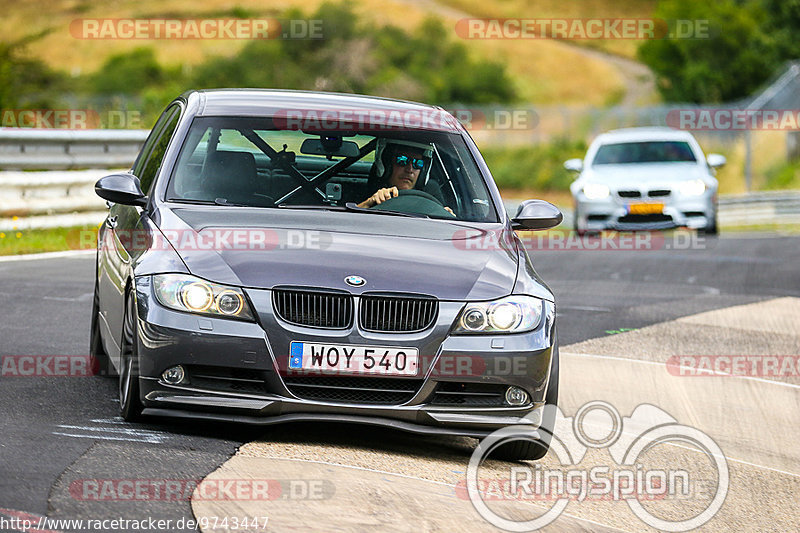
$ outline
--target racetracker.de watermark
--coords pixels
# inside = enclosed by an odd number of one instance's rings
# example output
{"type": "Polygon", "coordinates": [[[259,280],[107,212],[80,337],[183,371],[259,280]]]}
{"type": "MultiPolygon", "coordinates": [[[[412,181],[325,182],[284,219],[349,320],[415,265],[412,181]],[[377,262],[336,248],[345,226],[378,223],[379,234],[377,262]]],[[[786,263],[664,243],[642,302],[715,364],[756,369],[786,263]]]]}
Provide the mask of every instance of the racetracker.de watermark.
{"type": "Polygon", "coordinates": [[[421,108],[417,110],[392,110],[368,108],[335,110],[301,109],[279,109],[272,118],[277,129],[298,130],[306,132],[319,132],[348,130],[367,131],[434,129],[455,129],[458,124],[457,120],[445,111],[434,108],[421,108]]]}
{"type": "Polygon", "coordinates": [[[710,21],[705,19],[680,19],[672,20],[644,18],[463,18],[455,24],[455,33],[462,39],[541,39],[606,40],[627,39],[644,40],[670,38],[691,39],[707,39],[710,35],[710,21]]]}
{"type": "Polygon", "coordinates": [[[99,362],[94,358],[88,355],[3,355],[0,362],[0,377],[19,377],[23,378],[32,377],[89,377],[97,374],[99,370],[99,362]]]}
{"type": "Polygon", "coordinates": [[[667,370],[672,376],[690,377],[800,377],[800,355],[675,355],[669,358],[666,363],[667,370]]]}
{"type": "Polygon", "coordinates": [[[341,110],[293,109],[278,110],[273,117],[276,128],[309,132],[317,132],[350,130],[363,131],[390,131],[455,129],[459,123],[465,128],[471,131],[483,130],[520,131],[535,129],[539,123],[539,116],[533,109],[524,107],[508,107],[486,106],[484,107],[448,107],[444,110],[433,108],[423,108],[411,110],[390,110],[375,108],[345,109],[341,110]]]}
{"type": "Polygon", "coordinates": [[[83,18],[73,20],[70,25],[70,34],[77,39],[102,40],[227,40],[300,39],[320,39],[324,38],[323,19],[297,19],[281,20],[273,18],[242,19],[236,18],[165,19],[123,18],[83,18]]]}
{"type": "Polygon", "coordinates": [[[0,114],[0,127],[79,130],[86,129],[138,129],[143,127],[141,112],[137,111],[123,111],[115,110],[99,111],[91,109],[4,109],[0,114]]]}
{"type": "Polygon", "coordinates": [[[730,108],[704,109],[691,108],[687,109],[673,109],[668,112],[666,118],[666,124],[670,127],[683,130],[698,131],[743,131],[752,130],[795,131],[800,130],[800,109],[746,109],[730,108]]]}
{"type": "Polygon", "coordinates": [[[81,501],[115,501],[119,502],[140,501],[270,501],[281,499],[286,500],[310,500],[319,501],[332,498],[335,492],[335,486],[331,481],[322,479],[154,479],[141,479],[100,478],[95,479],[80,479],[70,482],[69,493],[73,499],[81,501]]]}
{"type": "Polygon", "coordinates": [[[708,247],[709,240],[702,235],[692,232],[674,232],[668,233],[656,231],[628,233],[604,232],[597,234],[583,234],[569,230],[553,230],[545,232],[520,232],[504,230],[487,230],[463,229],[455,232],[452,238],[453,246],[460,250],[475,251],[510,249],[517,241],[527,252],[544,251],[648,251],[671,250],[702,250],[708,247]]]}
{"type": "MultiPolygon", "coordinates": [[[[99,242],[96,230],[76,230],[65,235],[69,248],[82,249],[96,248],[114,250],[120,244],[129,252],[160,251],[253,251],[264,252],[293,249],[326,250],[336,245],[338,233],[320,230],[294,230],[251,228],[205,228],[201,231],[187,230],[119,230],[104,233],[104,239],[99,242]]],[[[518,244],[528,252],[545,251],[643,251],[678,250],[705,250],[712,246],[715,241],[695,232],[678,231],[674,232],[651,231],[630,233],[604,232],[597,234],[583,234],[570,230],[552,230],[545,232],[528,231],[459,229],[454,232],[451,238],[452,245],[457,250],[465,252],[475,252],[512,249],[518,244]]]]}
{"type": "MultiPolygon", "coordinates": [[[[405,355],[410,370],[414,371],[413,375],[428,376],[435,378],[497,377],[528,377],[538,372],[541,368],[536,359],[528,355],[494,355],[490,357],[479,355],[444,353],[438,356],[422,354],[415,358],[405,355]]],[[[318,347],[315,353],[310,354],[307,365],[299,368],[290,366],[291,353],[276,357],[279,372],[283,376],[306,376],[310,377],[347,376],[374,376],[376,371],[382,368],[386,371],[398,368],[397,357],[385,350],[375,349],[369,354],[372,359],[354,355],[355,348],[342,346],[318,347]]]]}
{"type": "Polygon", "coordinates": [[[67,235],[67,242],[75,245],[80,249],[90,249],[96,246],[102,249],[113,250],[118,247],[117,240],[128,252],[161,251],[175,250],[180,252],[201,251],[264,251],[291,249],[323,250],[330,247],[334,238],[334,233],[316,230],[294,230],[251,228],[205,228],[200,231],[188,230],[126,230],[122,229],[104,233],[104,239],[99,242],[97,232],[93,230],[78,230],[76,239],[74,234],[67,235]]]}

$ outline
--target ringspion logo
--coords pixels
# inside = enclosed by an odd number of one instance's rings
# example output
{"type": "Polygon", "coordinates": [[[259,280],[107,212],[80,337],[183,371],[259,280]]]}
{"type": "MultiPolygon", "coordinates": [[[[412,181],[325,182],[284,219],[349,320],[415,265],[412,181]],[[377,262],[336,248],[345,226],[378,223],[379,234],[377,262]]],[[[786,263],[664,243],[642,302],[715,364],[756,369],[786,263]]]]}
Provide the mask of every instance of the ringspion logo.
{"type": "MultiPolygon", "coordinates": [[[[712,519],[723,505],[729,488],[730,478],[726,456],[715,441],[699,429],[679,423],[665,411],[651,404],[641,404],[626,418],[610,403],[593,400],[580,407],[573,417],[566,417],[558,407],[549,404],[528,414],[525,419],[541,423],[535,433],[528,423],[505,427],[494,432],[481,441],[469,461],[466,478],[466,494],[479,514],[492,525],[508,531],[532,531],[546,526],[558,518],[571,502],[607,500],[625,502],[633,514],[646,524],[660,531],[680,532],[698,528],[712,519]],[[520,466],[512,462],[499,480],[494,475],[482,476],[480,467],[498,447],[520,441],[533,441],[546,433],[551,436],[550,453],[554,454],[560,467],[546,468],[539,464],[520,466]],[[699,451],[707,458],[699,465],[660,463],[654,466],[647,458],[653,449],[674,444],[699,451]],[[537,516],[528,520],[501,516],[486,503],[504,499],[538,501],[537,516]],[[694,503],[663,517],[658,511],[657,502],[683,502],[688,500],[694,503]],[[607,449],[613,462],[604,461],[600,464],[587,464],[587,451],[607,449]]],[[[463,494],[463,485],[456,485],[456,494],[463,494]]]]}

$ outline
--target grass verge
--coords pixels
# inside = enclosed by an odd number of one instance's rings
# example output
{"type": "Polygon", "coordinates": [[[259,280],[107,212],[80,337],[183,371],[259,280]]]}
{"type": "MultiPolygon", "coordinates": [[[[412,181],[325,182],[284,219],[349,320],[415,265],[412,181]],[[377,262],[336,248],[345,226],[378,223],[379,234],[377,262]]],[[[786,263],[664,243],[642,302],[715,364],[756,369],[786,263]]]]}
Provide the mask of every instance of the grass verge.
{"type": "Polygon", "coordinates": [[[76,227],[0,231],[0,256],[18,255],[59,251],[89,249],[94,249],[96,242],[97,226],[78,226],[76,227]]]}
{"type": "MultiPolygon", "coordinates": [[[[94,249],[96,242],[97,226],[79,226],[77,227],[38,229],[0,232],[0,256],[5,256],[75,250],[94,249]]],[[[722,233],[767,233],[790,236],[800,236],[800,224],[761,224],[744,226],[722,225],[722,233]]],[[[558,194],[551,191],[542,191],[528,190],[522,191],[511,190],[502,192],[504,198],[541,198],[566,208],[571,200],[563,193],[558,194]]],[[[570,237],[571,230],[563,225],[553,230],[538,232],[520,232],[523,239],[566,239],[570,237]]],[[[689,230],[675,230],[659,233],[669,236],[676,231],[685,233],[689,230]]],[[[606,232],[613,236],[616,232],[606,232]]]]}

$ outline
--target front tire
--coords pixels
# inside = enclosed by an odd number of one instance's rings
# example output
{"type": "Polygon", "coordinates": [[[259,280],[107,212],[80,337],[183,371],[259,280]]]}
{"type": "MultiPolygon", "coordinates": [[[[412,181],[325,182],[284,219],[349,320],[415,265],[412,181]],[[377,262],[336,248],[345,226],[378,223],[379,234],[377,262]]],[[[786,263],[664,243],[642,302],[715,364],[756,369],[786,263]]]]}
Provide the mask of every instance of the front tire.
{"type": "Polygon", "coordinates": [[[108,355],[104,348],[100,332],[99,317],[99,296],[97,282],[95,282],[92,311],[89,347],[90,362],[94,375],[109,376],[117,375],[115,371],[108,355]]]}
{"type": "Polygon", "coordinates": [[[125,420],[131,422],[139,420],[143,409],[140,396],[139,377],[139,363],[137,345],[137,315],[135,298],[133,291],[129,289],[126,301],[126,308],[123,323],[123,332],[120,357],[119,390],[120,416],[125,420]]]}
{"type": "Polygon", "coordinates": [[[716,212],[715,212],[711,221],[701,232],[707,235],[718,235],[719,232],[718,227],[718,216],[716,212]]]}
{"type": "Polygon", "coordinates": [[[578,222],[579,218],[579,214],[577,204],[575,204],[573,211],[573,228],[576,233],[579,237],[583,237],[586,233],[586,230],[579,227],[579,223],[578,222]]]}

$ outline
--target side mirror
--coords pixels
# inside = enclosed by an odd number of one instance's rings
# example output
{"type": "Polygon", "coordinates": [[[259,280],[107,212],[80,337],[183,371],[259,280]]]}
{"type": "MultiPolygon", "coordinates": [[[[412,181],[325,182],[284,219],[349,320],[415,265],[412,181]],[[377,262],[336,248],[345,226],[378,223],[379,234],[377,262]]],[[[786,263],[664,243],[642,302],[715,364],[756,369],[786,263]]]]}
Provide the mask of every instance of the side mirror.
{"type": "Polygon", "coordinates": [[[517,230],[536,230],[549,229],[559,225],[563,219],[563,215],[557,207],[550,203],[543,200],[526,200],[521,203],[516,214],[512,219],[512,229],[517,230]]]}
{"type": "Polygon", "coordinates": [[[568,160],[564,162],[564,168],[570,171],[577,172],[581,172],[583,169],[583,163],[582,159],[577,158],[573,158],[568,160]]]}
{"type": "Polygon", "coordinates": [[[718,168],[723,166],[726,164],[726,160],[725,156],[718,154],[709,154],[706,159],[709,167],[714,168],[718,168]]]}
{"type": "Polygon", "coordinates": [[[147,198],[142,191],[139,179],[135,176],[129,173],[119,173],[106,176],[97,181],[95,185],[95,191],[98,196],[108,201],[119,204],[143,207],[147,205],[147,198]]]}

